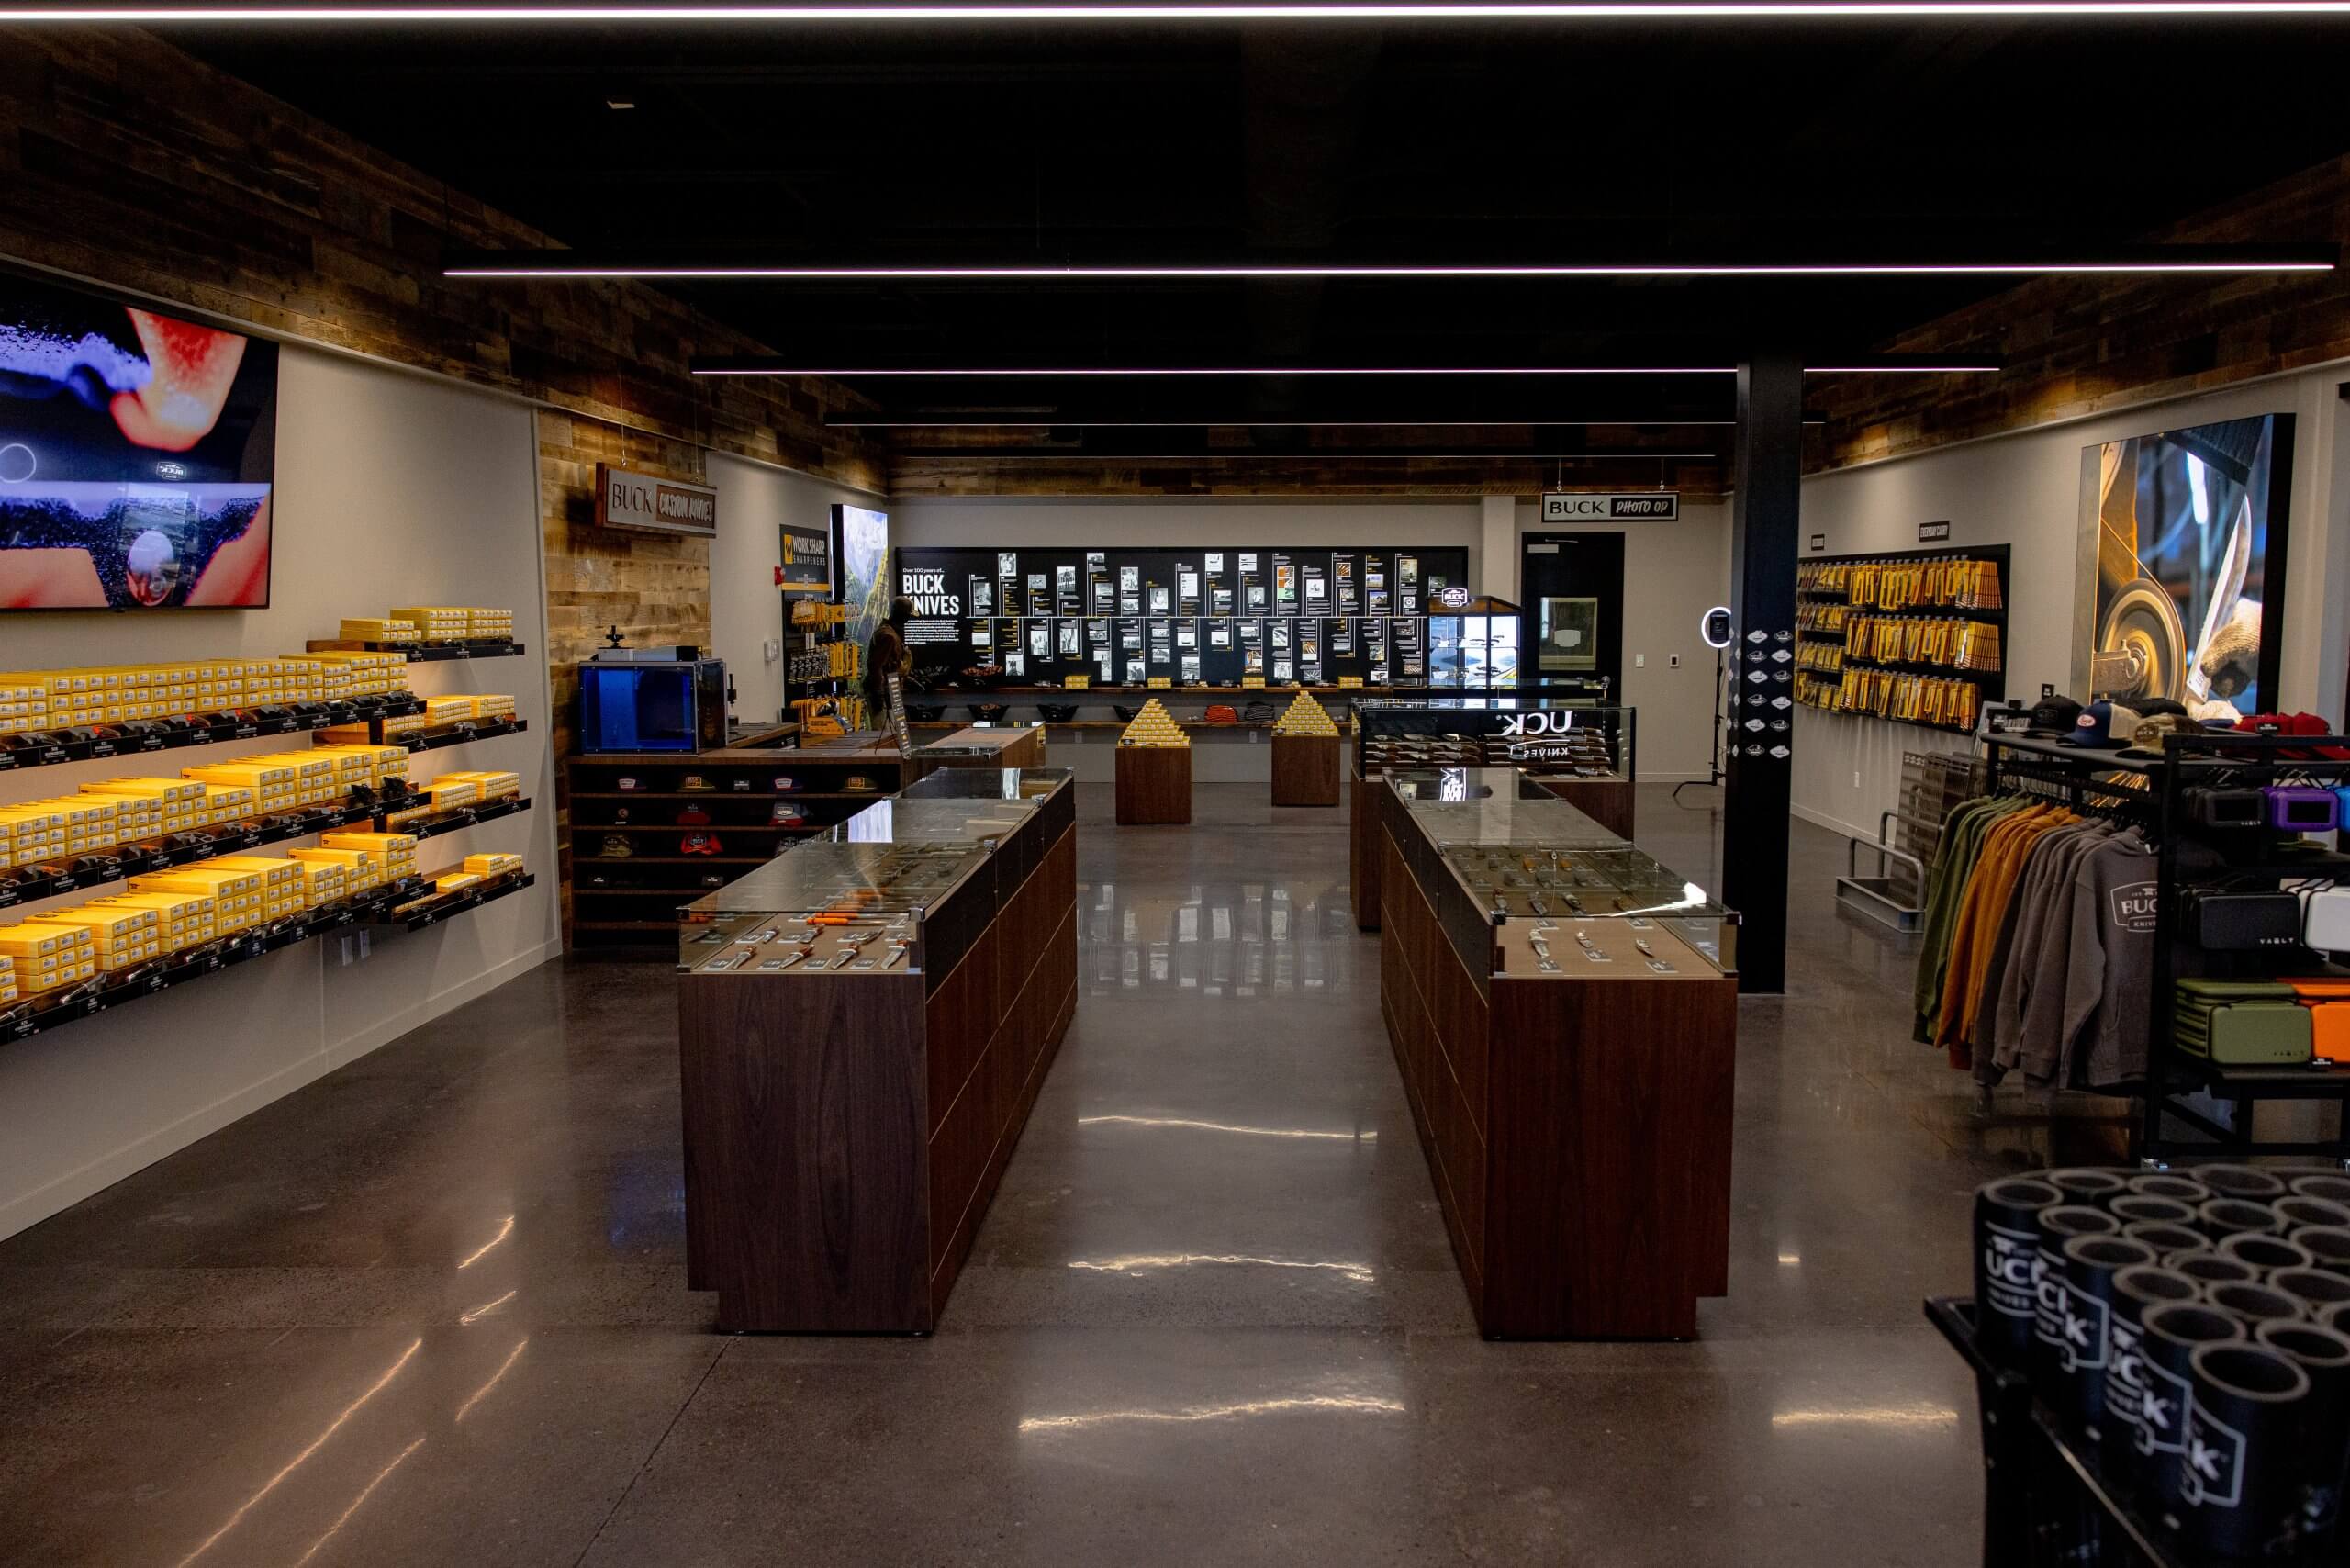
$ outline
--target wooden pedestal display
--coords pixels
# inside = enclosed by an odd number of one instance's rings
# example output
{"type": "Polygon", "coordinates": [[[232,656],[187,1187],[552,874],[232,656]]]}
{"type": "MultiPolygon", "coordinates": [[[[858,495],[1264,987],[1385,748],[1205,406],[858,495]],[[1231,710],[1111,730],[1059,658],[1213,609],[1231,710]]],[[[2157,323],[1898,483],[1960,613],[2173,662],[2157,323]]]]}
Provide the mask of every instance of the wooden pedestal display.
{"type": "Polygon", "coordinates": [[[1338,736],[1276,734],[1272,738],[1270,803],[1275,806],[1313,807],[1336,807],[1339,802],[1341,742],[1338,736]]]}
{"type": "Polygon", "coordinates": [[[1188,746],[1119,746],[1115,756],[1115,820],[1120,825],[1187,824],[1192,821],[1192,752],[1188,746]]]}
{"type": "Polygon", "coordinates": [[[688,1288],[718,1291],[721,1330],[927,1332],[934,1327],[1073,1012],[1077,994],[1074,803],[1044,812],[1002,842],[989,867],[957,887],[922,922],[930,951],[958,945],[945,972],[689,973],[679,980],[688,1288]]]}
{"type": "Polygon", "coordinates": [[[1635,836],[1635,788],[1631,781],[1621,777],[1592,778],[1533,775],[1539,782],[1552,794],[1572,805],[1612,832],[1628,840],[1635,836]]]}
{"type": "Polygon", "coordinates": [[[1561,921],[1550,935],[1560,972],[1539,972],[1528,921],[1484,926],[1464,904],[1466,919],[1444,920],[1391,833],[1382,846],[1381,1005],[1481,1332],[1490,1338],[1687,1338],[1695,1334],[1697,1298],[1727,1294],[1736,984],[1660,926],[1620,920],[1561,921]],[[1481,965],[1463,962],[1453,931],[1485,931],[1494,945],[1481,965]],[[1674,972],[1656,973],[1634,943],[1643,940],[1674,972]],[[1572,941],[1570,927],[1583,930],[1604,960],[1572,941]]]}

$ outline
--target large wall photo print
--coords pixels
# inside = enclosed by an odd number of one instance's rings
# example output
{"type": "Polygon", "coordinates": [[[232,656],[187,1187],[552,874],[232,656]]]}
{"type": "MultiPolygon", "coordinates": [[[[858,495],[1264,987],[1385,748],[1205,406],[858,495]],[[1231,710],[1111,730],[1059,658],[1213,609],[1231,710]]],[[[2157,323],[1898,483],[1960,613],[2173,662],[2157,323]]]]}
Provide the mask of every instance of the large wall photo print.
{"type": "Polygon", "coordinates": [[[259,608],[268,604],[278,353],[273,343],[54,285],[0,274],[0,609],[259,608]]]}
{"type": "Polygon", "coordinates": [[[2232,720],[2274,708],[2281,640],[2282,590],[2291,458],[2292,416],[2267,415],[2190,427],[2103,443],[2085,469],[2084,513],[2092,530],[2093,569],[2087,575],[2087,685],[2092,695],[2177,700],[2198,720],[2232,720]]]}

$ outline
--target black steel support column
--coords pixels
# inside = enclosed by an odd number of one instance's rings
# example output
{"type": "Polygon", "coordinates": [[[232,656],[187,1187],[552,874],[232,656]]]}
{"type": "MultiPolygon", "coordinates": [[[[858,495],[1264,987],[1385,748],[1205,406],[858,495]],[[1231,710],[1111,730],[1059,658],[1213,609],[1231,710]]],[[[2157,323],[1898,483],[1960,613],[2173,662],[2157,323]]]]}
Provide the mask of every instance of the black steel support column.
{"type": "Polygon", "coordinates": [[[1724,901],[1742,917],[1737,946],[1740,989],[1746,993],[1777,993],[1785,991],[1793,723],[1794,644],[1802,429],[1803,371],[1797,356],[1754,355],[1740,369],[1731,606],[1735,617],[1724,830],[1724,901]]]}

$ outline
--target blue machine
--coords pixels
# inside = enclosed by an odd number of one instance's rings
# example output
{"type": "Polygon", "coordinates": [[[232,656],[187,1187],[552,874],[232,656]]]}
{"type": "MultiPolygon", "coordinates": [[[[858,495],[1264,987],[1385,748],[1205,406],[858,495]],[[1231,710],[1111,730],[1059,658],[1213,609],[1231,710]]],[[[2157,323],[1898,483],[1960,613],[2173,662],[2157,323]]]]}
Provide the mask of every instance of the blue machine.
{"type": "Polygon", "coordinates": [[[616,660],[602,655],[580,666],[580,748],[584,753],[693,752],[724,746],[726,734],[726,681],[723,660],[662,658],[646,650],[607,650],[623,655],[616,660]]]}

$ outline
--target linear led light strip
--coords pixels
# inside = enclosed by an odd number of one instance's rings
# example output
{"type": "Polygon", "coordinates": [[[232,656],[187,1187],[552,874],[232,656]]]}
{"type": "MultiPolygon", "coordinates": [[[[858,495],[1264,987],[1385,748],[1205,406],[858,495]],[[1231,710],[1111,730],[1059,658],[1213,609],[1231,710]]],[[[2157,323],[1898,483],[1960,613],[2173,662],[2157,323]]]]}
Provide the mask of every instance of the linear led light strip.
{"type": "MultiPolygon", "coordinates": [[[[1705,264],[1236,265],[764,266],[639,266],[542,261],[525,264],[464,263],[444,269],[445,276],[487,279],[613,278],[621,279],[829,281],[1107,281],[1237,279],[1740,277],[2098,275],[2204,274],[2318,273],[2336,270],[2336,262],[2316,259],[2221,259],[2213,260],[1942,263],[1938,263],[1705,264]]],[[[0,7],[0,20],[23,20],[0,7]]]]}
{"type": "MultiPolygon", "coordinates": [[[[839,378],[860,377],[1251,377],[1292,376],[1343,377],[1539,375],[1543,376],[1736,375],[1737,366],[1698,366],[1630,367],[1331,367],[990,368],[810,368],[757,366],[693,368],[696,375],[782,375],[839,378]]],[[[1991,374],[2001,368],[1992,364],[1956,363],[1867,366],[1806,366],[1807,374],[1991,374]]],[[[1052,424],[1059,421],[1042,417],[1031,422],[1052,424]]]]}
{"type": "Polygon", "coordinates": [[[1749,5],[1733,0],[1612,0],[1580,5],[1570,0],[1453,4],[1432,0],[1394,0],[1382,4],[989,4],[965,5],[545,6],[0,6],[0,22],[236,23],[615,22],[812,23],[1371,21],[1487,21],[1871,19],[2155,18],[2193,17],[2328,17],[2350,14],[2350,0],[1762,0],[1749,5]]]}

